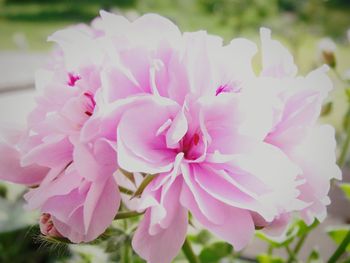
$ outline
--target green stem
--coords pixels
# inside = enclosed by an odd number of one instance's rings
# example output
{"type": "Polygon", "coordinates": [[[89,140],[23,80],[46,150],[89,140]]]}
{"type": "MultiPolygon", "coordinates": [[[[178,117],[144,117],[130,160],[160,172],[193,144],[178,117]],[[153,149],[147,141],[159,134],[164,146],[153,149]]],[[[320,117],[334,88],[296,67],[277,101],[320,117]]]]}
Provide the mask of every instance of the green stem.
{"type": "Polygon", "coordinates": [[[273,253],[273,247],[271,243],[268,248],[268,252],[267,250],[268,255],[272,255],[273,253]]]}
{"type": "Polygon", "coordinates": [[[123,249],[124,247],[123,252],[123,258],[122,262],[125,263],[131,263],[130,249],[130,245],[128,244],[124,244],[123,249]]]}
{"type": "Polygon", "coordinates": [[[347,85],[347,84],[341,76],[342,75],[338,72],[339,71],[334,68],[332,68],[332,70],[337,79],[342,83],[346,85],[347,85]]]}
{"type": "Polygon", "coordinates": [[[125,194],[128,195],[132,195],[135,193],[133,191],[127,188],[120,186],[118,187],[120,192],[125,194]]]}
{"type": "Polygon", "coordinates": [[[189,263],[200,263],[199,259],[198,258],[194,253],[191,245],[189,240],[186,238],[184,243],[182,247],[182,250],[187,259],[188,259],[189,263]]]}
{"type": "Polygon", "coordinates": [[[117,212],[119,213],[115,216],[114,220],[125,219],[133,217],[136,217],[141,215],[144,213],[139,213],[135,211],[130,211],[126,212],[117,212]]]}
{"type": "Polygon", "coordinates": [[[296,258],[296,257],[294,253],[287,244],[286,249],[286,250],[288,254],[289,258],[288,257],[288,262],[293,262],[296,258]]]}
{"type": "MultiPolygon", "coordinates": [[[[346,134],[346,138],[341,150],[341,152],[338,160],[338,164],[340,167],[341,169],[345,164],[347,155],[349,146],[350,144],[350,123],[347,124],[346,134]]],[[[346,117],[348,117],[347,115],[346,117]]]]}
{"type": "Polygon", "coordinates": [[[133,173],[131,173],[123,169],[119,168],[119,171],[129,180],[135,185],[135,179],[133,173]]]}
{"type": "Polygon", "coordinates": [[[342,255],[345,251],[350,242],[350,230],[349,230],[343,240],[339,246],[333,254],[329,259],[327,262],[329,263],[333,263],[337,262],[337,261],[342,255]]]}
{"type": "Polygon", "coordinates": [[[299,240],[294,250],[294,255],[297,255],[298,254],[306,239],[308,235],[308,233],[305,233],[299,240]]]}
{"type": "Polygon", "coordinates": [[[148,174],[144,179],[138,188],[134,193],[132,197],[131,198],[131,199],[137,197],[141,196],[141,195],[143,191],[154,178],[155,178],[156,174],[148,174]]]}
{"type": "Polygon", "coordinates": [[[290,255],[289,253],[289,259],[288,257],[287,263],[290,263],[295,261],[299,252],[305,241],[308,235],[308,232],[307,232],[303,234],[300,238],[293,251],[292,250],[290,255]]]}
{"type": "MultiPolygon", "coordinates": [[[[126,263],[130,263],[132,262],[131,253],[130,247],[131,247],[129,243],[129,239],[127,239],[126,243],[125,241],[122,247],[122,258],[121,262],[126,263]]],[[[128,223],[127,220],[124,220],[123,222],[124,230],[126,231],[128,227],[128,223]]]]}

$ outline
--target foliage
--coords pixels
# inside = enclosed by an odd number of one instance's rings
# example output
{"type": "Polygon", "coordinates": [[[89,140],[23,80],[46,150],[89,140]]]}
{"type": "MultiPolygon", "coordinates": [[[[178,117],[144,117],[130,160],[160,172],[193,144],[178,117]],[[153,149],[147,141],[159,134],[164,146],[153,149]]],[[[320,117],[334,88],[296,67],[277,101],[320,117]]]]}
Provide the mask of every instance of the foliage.
{"type": "MultiPolygon", "coordinates": [[[[341,245],[340,244],[344,239],[346,235],[350,229],[350,225],[346,225],[348,226],[340,226],[329,229],[328,229],[327,233],[337,245],[341,245]]],[[[346,249],[349,253],[350,251],[350,244],[349,244],[346,249]]]]}

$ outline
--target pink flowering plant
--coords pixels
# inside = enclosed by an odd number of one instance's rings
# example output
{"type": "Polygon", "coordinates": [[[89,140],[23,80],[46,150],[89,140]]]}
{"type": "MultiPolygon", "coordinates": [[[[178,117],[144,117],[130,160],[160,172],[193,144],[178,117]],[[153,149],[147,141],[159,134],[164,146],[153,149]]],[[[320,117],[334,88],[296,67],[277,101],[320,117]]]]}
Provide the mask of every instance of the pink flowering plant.
{"type": "MultiPolygon", "coordinates": [[[[216,253],[212,261],[204,255],[216,246],[201,250],[199,260],[190,243],[207,244],[210,232],[219,242],[215,243],[219,250],[224,248],[223,256],[234,260],[256,235],[269,243],[269,254],[259,255],[260,262],[284,262],[271,255],[273,248],[286,247],[289,262],[296,262],[302,241],[297,244],[295,249],[289,248],[293,241],[303,240],[309,232],[325,219],[330,201],[328,194],[333,179],[341,180],[341,170],[344,160],[337,164],[335,133],[333,126],[318,123],[322,106],[333,86],[327,72],[333,64],[322,66],[304,76],[299,75],[291,54],[282,44],[271,37],[271,30],[260,28],[260,45],[243,38],[236,38],[226,45],[220,37],[208,34],[204,31],[182,33],[170,20],[154,14],[147,14],[131,22],[121,16],[102,11],[90,26],[80,25],[58,31],[48,38],[58,45],[47,67],[38,71],[36,77],[37,96],[35,109],[29,113],[26,128],[7,128],[2,131],[0,170],[0,179],[28,186],[28,191],[24,195],[26,209],[40,211],[39,226],[44,239],[66,243],[79,243],[104,242],[121,237],[127,252],[121,256],[126,263],[133,259],[130,248],[142,259],[150,263],[170,263],[181,251],[190,262],[216,262],[222,257],[216,253]],[[253,59],[258,53],[262,56],[259,69],[253,67],[253,59]]],[[[348,242],[346,239],[329,262],[335,262],[344,251],[348,242]]]]}

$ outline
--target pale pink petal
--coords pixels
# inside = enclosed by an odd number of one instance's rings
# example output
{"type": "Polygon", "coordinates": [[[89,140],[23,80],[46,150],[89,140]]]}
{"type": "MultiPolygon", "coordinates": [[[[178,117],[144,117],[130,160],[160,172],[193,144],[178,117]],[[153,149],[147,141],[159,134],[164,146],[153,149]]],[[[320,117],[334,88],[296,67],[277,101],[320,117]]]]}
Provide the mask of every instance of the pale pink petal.
{"type": "Polygon", "coordinates": [[[235,250],[238,251],[244,248],[252,238],[254,234],[254,223],[250,214],[247,210],[244,210],[222,204],[222,206],[225,206],[226,216],[223,222],[218,223],[210,222],[203,214],[199,208],[196,200],[188,187],[184,185],[181,195],[180,200],[181,204],[190,210],[194,217],[205,227],[210,231],[224,240],[232,244],[235,250]]]}
{"type": "Polygon", "coordinates": [[[84,241],[87,242],[95,239],[105,231],[109,227],[118,211],[120,203],[120,196],[119,192],[118,187],[113,176],[111,176],[106,180],[102,180],[93,182],[88,193],[87,194],[84,206],[84,220],[85,232],[86,236],[84,241]]]}
{"type": "Polygon", "coordinates": [[[262,60],[263,68],[262,75],[277,78],[294,77],[297,72],[297,68],[293,61],[293,57],[285,47],[279,42],[271,39],[271,31],[266,28],[260,28],[260,34],[262,50],[262,60]]]}
{"type": "Polygon", "coordinates": [[[269,190],[259,196],[259,200],[268,206],[271,207],[272,211],[267,210],[265,215],[267,220],[271,220],[279,209],[287,209],[290,211],[294,209],[298,209],[305,207],[305,203],[298,201],[297,197],[300,193],[297,187],[302,183],[297,181],[297,176],[301,174],[300,168],[294,163],[278,148],[268,144],[263,143],[257,144],[253,151],[248,154],[236,155],[231,164],[256,177],[266,185],[269,190]]]}
{"type": "MultiPolygon", "coordinates": [[[[236,182],[234,181],[235,175],[230,176],[223,171],[216,171],[212,169],[208,166],[203,165],[201,166],[195,166],[193,170],[194,177],[200,187],[213,197],[218,200],[229,205],[244,209],[255,211],[262,213],[266,213],[268,211],[268,207],[264,204],[259,202],[259,195],[250,193],[247,191],[243,191],[236,186],[236,182]]],[[[249,177],[254,177],[248,173],[244,176],[249,177]]]]}
{"type": "Polygon", "coordinates": [[[22,166],[20,161],[21,155],[17,149],[12,146],[8,145],[4,143],[0,143],[0,179],[15,183],[27,185],[32,186],[39,184],[47,174],[49,170],[48,168],[44,167],[34,164],[26,166],[22,166]]]}
{"type": "Polygon", "coordinates": [[[203,215],[212,223],[221,224],[225,220],[227,211],[225,210],[226,206],[223,205],[223,203],[213,197],[200,187],[194,178],[194,173],[193,171],[197,165],[197,164],[188,165],[182,164],[181,169],[185,184],[186,184],[193,194],[193,195],[198,207],[203,215]]]}
{"type": "Polygon", "coordinates": [[[210,62],[210,49],[220,48],[222,45],[222,39],[212,36],[208,36],[205,31],[197,31],[199,32],[187,33],[184,34],[185,50],[183,62],[183,65],[185,65],[188,73],[188,77],[190,86],[190,90],[193,94],[197,95],[210,94],[214,94],[216,87],[214,78],[213,73],[212,65],[210,62]],[[200,67],[197,65],[201,65],[200,67]]]}
{"type": "Polygon", "coordinates": [[[102,19],[102,26],[105,33],[110,36],[121,35],[127,32],[127,29],[129,29],[130,23],[125,17],[107,12],[101,9],[100,14],[100,15],[102,19]]]}
{"type": "Polygon", "coordinates": [[[67,194],[79,186],[82,182],[82,177],[73,169],[66,171],[61,167],[55,169],[51,169],[47,176],[39,187],[35,188],[31,190],[24,196],[27,202],[26,207],[28,209],[36,209],[40,207],[50,198],[56,196],[65,195],[67,194]],[[50,181],[47,179],[51,179],[50,181]]]}
{"type": "Polygon", "coordinates": [[[89,144],[77,143],[74,148],[73,156],[77,171],[79,172],[81,176],[87,179],[92,181],[111,176],[117,169],[117,159],[116,152],[108,142],[101,139],[92,144],[94,145],[89,144]]]}
{"type": "Polygon", "coordinates": [[[304,139],[302,143],[298,144],[290,153],[291,159],[297,163],[301,167],[302,171],[301,178],[305,179],[305,183],[299,187],[301,194],[299,198],[304,201],[313,205],[305,209],[305,211],[310,210],[311,214],[317,217],[319,212],[319,220],[324,219],[325,212],[325,206],[329,204],[324,201],[328,194],[330,187],[330,181],[332,178],[341,179],[341,171],[336,164],[336,157],[335,153],[336,149],[335,132],[333,127],[327,125],[315,126],[304,139]]]}
{"type": "Polygon", "coordinates": [[[286,231],[288,230],[288,226],[291,221],[291,214],[289,213],[285,213],[280,215],[276,218],[263,229],[263,232],[274,239],[275,240],[280,239],[280,241],[286,240],[285,239],[286,231]]]}
{"type": "Polygon", "coordinates": [[[61,166],[63,164],[68,164],[72,159],[72,145],[66,137],[64,139],[57,141],[45,143],[40,144],[22,157],[21,164],[24,165],[36,164],[49,167],[61,166]]]}
{"type": "Polygon", "coordinates": [[[225,154],[233,154],[240,151],[245,147],[247,140],[239,134],[239,128],[243,120],[242,113],[239,108],[239,99],[237,95],[232,93],[233,94],[223,94],[222,96],[212,97],[203,97],[199,99],[200,115],[200,125],[202,130],[206,136],[208,141],[208,152],[214,153],[216,151],[225,154]]]}
{"type": "Polygon", "coordinates": [[[180,206],[176,212],[172,220],[167,228],[162,230],[155,235],[150,235],[148,230],[150,223],[150,211],[146,212],[144,219],[140,223],[132,241],[132,245],[134,249],[142,258],[146,260],[150,263],[171,263],[172,261],[179,252],[185,240],[186,235],[187,231],[188,220],[187,215],[188,214],[187,209],[183,208],[180,206]]]}
{"type": "Polygon", "coordinates": [[[121,119],[117,130],[118,140],[117,146],[118,148],[118,163],[122,168],[131,172],[137,172],[156,173],[169,171],[175,158],[176,154],[173,150],[167,148],[164,135],[157,136],[157,132],[168,119],[174,119],[179,109],[178,105],[166,99],[153,97],[145,97],[144,103],[137,104],[123,115],[121,119]]]}

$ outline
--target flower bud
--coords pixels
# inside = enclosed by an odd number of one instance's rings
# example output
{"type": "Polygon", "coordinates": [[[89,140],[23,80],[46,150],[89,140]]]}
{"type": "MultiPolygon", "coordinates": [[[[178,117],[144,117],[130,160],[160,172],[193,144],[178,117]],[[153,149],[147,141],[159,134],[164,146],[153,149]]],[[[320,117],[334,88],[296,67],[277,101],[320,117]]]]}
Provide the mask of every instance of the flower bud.
{"type": "Polygon", "coordinates": [[[46,236],[57,237],[63,237],[57,230],[54,225],[50,214],[46,213],[43,213],[40,218],[39,223],[41,233],[46,236]]]}
{"type": "Polygon", "coordinates": [[[319,50],[321,54],[321,56],[324,62],[332,68],[335,68],[336,64],[336,60],[335,55],[336,45],[332,39],[328,38],[323,38],[319,43],[319,50]]]}

